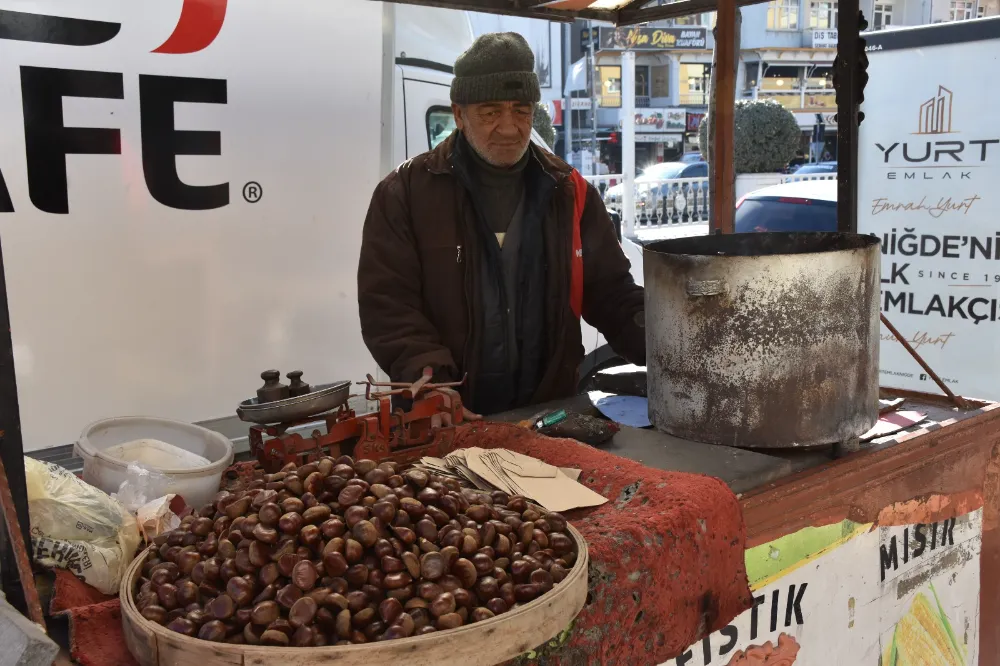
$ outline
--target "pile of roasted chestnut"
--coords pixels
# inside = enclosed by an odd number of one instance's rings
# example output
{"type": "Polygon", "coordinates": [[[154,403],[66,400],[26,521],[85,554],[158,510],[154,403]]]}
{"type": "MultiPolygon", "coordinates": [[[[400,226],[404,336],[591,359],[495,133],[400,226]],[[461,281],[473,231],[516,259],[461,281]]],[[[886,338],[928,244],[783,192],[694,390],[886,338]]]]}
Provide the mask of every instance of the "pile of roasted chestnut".
{"type": "Polygon", "coordinates": [[[218,493],[214,503],[183,519],[179,528],[156,539],[145,565],[135,602],[143,617],[184,635],[225,643],[283,646],[344,645],[408,637],[453,628],[490,618],[539,597],[564,579],[576,560],[577,549],[563,516],[531,507],[524,497],[462,489],[454,479],[438,477],[420,469],[341,456],[282,470],[250,482],[244,491],[218,493]]]}

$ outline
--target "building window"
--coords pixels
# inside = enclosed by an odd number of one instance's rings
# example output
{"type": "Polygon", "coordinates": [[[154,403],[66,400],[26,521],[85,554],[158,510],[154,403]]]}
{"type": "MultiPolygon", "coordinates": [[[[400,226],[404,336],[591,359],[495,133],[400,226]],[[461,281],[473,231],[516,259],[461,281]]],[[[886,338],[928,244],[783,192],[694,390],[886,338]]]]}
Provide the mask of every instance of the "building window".
{"type": "Polygon", "coordinates": [[[977,18],[983,18],[985,14],[985,6],[980,5],[977,9],[977,18]]]}
{"type": "Polygon", "coordinates": [[[642,106],[645,101],[645,106],[649,106],[650,88],[650,67],[647,65],[635,65],[635,91],[637,106],[642,106]]]}
{"type": "Polygon", "coordinates": [[[757,87],[758,83],[757,79],[759,72],[759,62],[747,62],[745,65],[745,84],[744,93],[751,93],[757,87]]]}
{"type": "Polygon", "coordinates": [[[598,71],[600,79],[599,104],[601,107],[612,108],[621,108],[621,66],[609,66],[603,65],[598,67],[598,71]]]}
{"type": "Polygon", "coordinates": [[[837,109],[835,93],[815,93],[807,92],[804,98],[805,109],[812,110],[818,110],[822,109],[833,110],[837,109]]]}
{"type": "Polygon", "coordinates": [[[798,30],[798,26],[799,0],[772,0],[768,6],[768,30],[798,30]]]}
{"type": "Polygon", "coordinates": [[[765,65],[764,74],[761,82],[760,89],[777,92],[791,92],[800,90],[802,78],[803,70],[802,66],[769,66],[765,65]]]}
{"type": "Polygon", "coordinates": [[[838,25],[838,4],[837,0],[811,0],[810,5],[810,27],[816,29],[837,29],[838,25]]]}
{"type": "Polygon", "coordinates": [[[651,98],[662,98],[670,96],[669,85],[669,65],[651,66],[651,98]]]}
{"type": "Polygon", "coordinates": [[[872,27],[875,30],[879,30],[884,29],[892,25],[892,18],[893,6],[891,2],[874,3],[872,27]]]}
{"type": "Polygon", "coordinates": [[[976,11],[976,4],[974,0],[952,0],[950,7],[950,21],[968,20],[974,18],[976,11]]]}
{"type": "MultiPolygon", "coordinates": [[[[599,106],[607,108],[620,108],[622,104],[622,92],[621,67],[617,65],[599,65],[598,70],[600,88],[599,93],[599,106]]],[[[635,65],[635,94],[637,107],[650,107],[650,67],[646,65],[635,65]]]]}
{"type": "Polygon", "coordinates": [[[807,69],[806,90],[826,89],[833,90],[833,70],[832,66],[817,65],[807,69]]]}
{"type": "Polygon", "coordinates": [[[706,64],[689,64],[681,63],[680,68],[679,93],[679,104],[684,105],[694,105],[703,106],[708,104],[708,91],[711,74],[711,66],[706,64]]]}
{"type": "MultiPolygon", "coordinates": [[[[665,20],[662,24],[668,26],[706,26],[711,27],[713,23],[713,19],[715,12],[708,12],[699,14],[692,14],[665,20]]],[[[676,0],[654,0],[656,1],[646,3],[645,7],[650,7],[654,6],[661,7],[671,4],[676,0]]]]}

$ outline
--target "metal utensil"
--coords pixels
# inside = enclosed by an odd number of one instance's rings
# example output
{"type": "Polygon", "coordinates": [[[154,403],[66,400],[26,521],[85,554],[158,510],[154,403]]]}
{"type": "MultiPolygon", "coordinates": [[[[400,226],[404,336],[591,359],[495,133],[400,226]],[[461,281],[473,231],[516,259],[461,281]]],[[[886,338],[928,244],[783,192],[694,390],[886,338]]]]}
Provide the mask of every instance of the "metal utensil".
{"type": "Polygon", "coordinates": [[[350,392],[351,381],[342,381],[318,386],[309,393],[299,396],[261,403],[255,398],[242,401],[236,410],[239,418],[244,421],[263,425],[298,421],[336,409],[347,402],[350,392]]]}

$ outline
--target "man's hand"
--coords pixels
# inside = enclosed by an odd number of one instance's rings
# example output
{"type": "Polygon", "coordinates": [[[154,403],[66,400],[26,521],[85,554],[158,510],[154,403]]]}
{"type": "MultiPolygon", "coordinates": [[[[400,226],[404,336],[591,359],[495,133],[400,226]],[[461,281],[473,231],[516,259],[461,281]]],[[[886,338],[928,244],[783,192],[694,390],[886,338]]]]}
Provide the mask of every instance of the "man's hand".
{"type": "Polygon", "coordinates": [[[463,421],[478,421],[483,419],[482,415],[474,413],[467,408],[463,406],[462,410],[463,412],[463,421]]]}
{"type": "MultiPolygon", "coordinates": [[[[463,405],[462,410],[462,414],[463,422],[477,421],[482,420],[482,416],[471,411],[463,405]]],[[[442,416],[442,421],[445,426],[453,426],[452,418],[450,413],[444,413],[442,416]]]]}
{"type": "MultiPolygon", "coordinates": [[[[452,405],[452,401],[458,399],[458,393],[452,389],[439,389],[429,392],[440,395],[445,398],[445,405],[449,410],[452,405]]],[[[482,416],[471,411],[463,405],[462,408],[462,416],[463,422],[482,420],[482,416]]],[[[432,425],[438,425],[433,421],[440,415],[441,425],[449,427],[454,425],[450,412],[444,412],[432,418],[432,425]]]]}

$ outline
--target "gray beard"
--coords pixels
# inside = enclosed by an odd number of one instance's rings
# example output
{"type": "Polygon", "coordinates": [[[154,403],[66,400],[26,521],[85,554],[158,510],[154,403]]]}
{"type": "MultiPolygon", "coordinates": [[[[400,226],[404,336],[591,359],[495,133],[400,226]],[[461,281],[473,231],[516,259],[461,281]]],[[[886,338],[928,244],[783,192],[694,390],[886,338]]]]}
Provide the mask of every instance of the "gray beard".
{"type": "Polygon", "coordinates": [[[489,155],[489,152],[478,146],[468,133],[463,133],[467,142],[481,159],[488,164],[494,167],[503,169],[511,167],[517,164],[524,156],[528,150],[530,145],[530,140],[525,144],[524,148],[519,154],[516,159],[509,163],[499,163],[489,155]]]}

